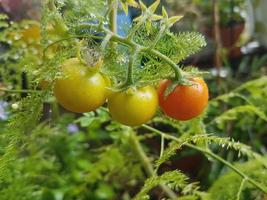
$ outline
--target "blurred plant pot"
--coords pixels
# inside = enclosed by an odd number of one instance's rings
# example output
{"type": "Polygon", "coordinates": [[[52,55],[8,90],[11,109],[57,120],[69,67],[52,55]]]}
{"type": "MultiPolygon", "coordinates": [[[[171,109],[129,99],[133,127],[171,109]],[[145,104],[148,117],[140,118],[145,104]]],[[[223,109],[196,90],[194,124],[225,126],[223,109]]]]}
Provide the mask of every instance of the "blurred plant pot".
{"type": "MultiPolygon", "coordinates": [[[[231,25],[225,26],[220,26],[220,34],[223,48],[224,48],[227,50],[229,57],[233,58],[241,56],[241,52],[240,49],[242,48],[235,46],[239,39],[243,31],[244,31],[245,25],[244,23],[232,23],[231,25]]],[[[202,32],[208,37],[213,39],[214,41],[214,33],[213,28],[207,27],[206,26],[202,32]]]]}

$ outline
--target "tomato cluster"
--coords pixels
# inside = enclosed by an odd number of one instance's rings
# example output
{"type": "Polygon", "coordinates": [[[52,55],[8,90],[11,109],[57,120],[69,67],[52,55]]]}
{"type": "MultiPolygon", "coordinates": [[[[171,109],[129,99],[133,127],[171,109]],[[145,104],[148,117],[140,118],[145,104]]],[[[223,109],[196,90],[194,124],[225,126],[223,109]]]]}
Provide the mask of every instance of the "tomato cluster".
{"type": "Polygon", "coordinates": [[[190,85],[177,85],[171,93],[167,95],[165,93],[171,82],[170,80],[164,80],[159,84],[158,91],[152,86],[146,86],[138,89],[134,88],[119,92],[110,92],[108,89],[110,83],[109,79],[96,70],[92,70],[93,67],[86,66],[77,58],[71,58],[62,63],[62,77],[55,81],[54,90],[54,94],[58,102],[67,110],[78,113],[89,112],[94,110],[101,106],[107,101],[109,111],[113,119],[123,124],[130,126],[137,126],[147,122],[155,115],[158,105],[158,104],[166,115],[178,120],[189,120],[201,114],[207,105],[208,101],[208,87],[202,78],[194,78],[190,80],[192,84],[190,85]]]}

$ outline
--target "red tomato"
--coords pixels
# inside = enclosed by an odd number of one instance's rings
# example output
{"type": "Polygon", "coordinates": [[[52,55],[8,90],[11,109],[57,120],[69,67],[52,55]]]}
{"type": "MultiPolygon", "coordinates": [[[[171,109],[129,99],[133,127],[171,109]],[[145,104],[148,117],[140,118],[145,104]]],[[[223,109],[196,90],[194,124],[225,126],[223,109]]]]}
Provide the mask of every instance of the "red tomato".
{"type": "Polygon", "coordinates": [[[167,96],[163,96],[168,86],[172,82],[169,80],[163,80],[160,84],[158,90],[159,104],[164,113],[170,117],[175,119],[184,121],[189,120],[196,117],[201,114],[206,107],[208,103],[208,88],[205,82],[202,78],[191,78],[192,85],[190,86],[181,85],[177,85],[173,91],[167,96]]]}

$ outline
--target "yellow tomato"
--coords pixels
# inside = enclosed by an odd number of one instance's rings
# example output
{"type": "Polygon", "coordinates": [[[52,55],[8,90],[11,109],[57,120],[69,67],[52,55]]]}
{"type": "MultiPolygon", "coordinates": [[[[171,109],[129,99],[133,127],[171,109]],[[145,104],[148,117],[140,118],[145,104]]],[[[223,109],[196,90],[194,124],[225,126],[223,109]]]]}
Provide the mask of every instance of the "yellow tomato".
{"type": "Polygon", "coordinates": [[[130,91],[126,91],[114,93],[109,97],[108,102],[108,107],[111,115],[114,119],[123,124],[130,126],[137,126],[147,122],[153,117],[156,111],[158,104],[158,99],[156,90],[151,86],[147,86],[142,88],[130,91]]]}
{"type": "Polygon", "coordinates": [[[72,58],[65,61],[62,65],[62,70],[63,78],[56,80],[54,88],[54,94],[58,102],[66,109],[70,111],[78,113],[89,112],[94,110],[103,105],[106,100],[107,91],[107,83],[105,79],[100,73],[91,71],[88,66],[86,66],[80,62],[78,58],[72,58]]]}

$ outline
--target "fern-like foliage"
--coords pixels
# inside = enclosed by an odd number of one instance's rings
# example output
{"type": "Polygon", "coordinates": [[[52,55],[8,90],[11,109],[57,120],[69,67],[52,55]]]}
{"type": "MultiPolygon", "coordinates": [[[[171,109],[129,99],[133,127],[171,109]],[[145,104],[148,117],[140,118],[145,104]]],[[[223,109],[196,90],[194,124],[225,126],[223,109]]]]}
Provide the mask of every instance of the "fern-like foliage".
{"type": "Polygon", "coordinates": [[[263,112],[258,108],[252,105],[241,105],[243,106],[238,106],[228,110],[219,116],[212,120],[218,124],[218,127],[222,127],[219,125],[222,125],[225,121],[236,120],[240,115],[241,114],[255,114],[262,119],[267,122],[267,117],[264,112],[263,112]]]}
{"type": "Polygon", "coordinates": [[[6,145],[4,153],[0,159],[0,182],[4,182],[7,175],[8,175],[9,165],[15,158],[18,147],[22,137],[25,134],[29,134],[38,121],[42,110],[42,97],[39,95],[32,95],[23,99],[19,104],[19,110],[13,114],[11,119],[10,117],[9,123],[6,129],[6,133],[2,135],[3,139],[6,143],[6,145]]]}
{"type": "MultiPolygon", "coordinates": [[[[210,195],[208,199],[209,200],[237,200],[235,199],[244,200],[249,200],[253,199],[258,200],[264,199],[264,194],[261,192],[256,190],[252,185],[245,181],[245,182],[242,188],[240,188],[242,180],[243,179],[233,172],[228,172],[224,174],[216,181],[214,183],[209,190],[210,195]]],[[[251,161],[244,163],[240,164],[236,164],[236,168],[237,167],[244,173],[265,185],[267,185],[266,165],[265,168],[261,163],[256,160],[251,160],[251,161]]],[[[266,158],[265,161],[266,163],[266,158]]]]}
{"type": "Polygon", "coordinates": [[[148,194],[149,192],[150,191],[157,186],[161,185],[166,185],[173,189],[177,191],[181,191],[186,188],[187,191],[188,179],[188,177],[187,177],[182,173],[178,171],[172,171],[170,172],[166,172],[160,176],[154,176],[146,180],[144,185],[140,192],[135,196],[134,200],[148,200],[150,199],[148,194]]]}
{"type": "Polygon", "coordinates": [[[204,142],[208,144],[216,144],[222,147],[227,149],[231,148],[239,152],[239,156],[244,155],[249,157],[250,158],[255,158],[259,160],[262,160],[262,156],[251,150],[251,147],[241,143],[233,141],[233,139],[227,138],[223,138],[211,135],[194,135],[196,136],[192,136],[181,138],[179,142],[175,141],[171,142],[168,148],[165,149],[163,154],[156,162],[156,166],[157,168],[163,163],[176,153],[177,150],[180,149],[187,144],[204,142]]]}

